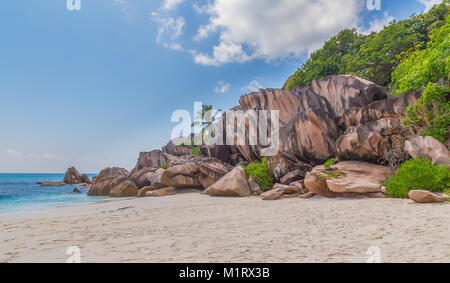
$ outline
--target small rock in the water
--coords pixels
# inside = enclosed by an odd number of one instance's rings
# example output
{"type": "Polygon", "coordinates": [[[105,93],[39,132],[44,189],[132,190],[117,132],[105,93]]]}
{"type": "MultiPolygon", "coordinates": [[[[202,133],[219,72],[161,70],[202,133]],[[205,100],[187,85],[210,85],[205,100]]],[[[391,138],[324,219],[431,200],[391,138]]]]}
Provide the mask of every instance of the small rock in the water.
{"type": "Polygon", "coordinates": [[[73,191],[75,193],[82,193],[78,188],[74,188],[73,191]]]}
{"type": "Polygon", "coordinates": [[[440,203],[447,202],[448,200],[448,196],[444,194],[439,194],[427,191],[421,190],[413,190],[409,192],[408,197],[412,200],[417,203],[440,203]]]}
{"type": "Polygon", "coordinates": [[[43,187],[47,187],[62,186],[66,186],[67,184],[63,182],[40,182],[36,183],[39,184],[43,187]]]}

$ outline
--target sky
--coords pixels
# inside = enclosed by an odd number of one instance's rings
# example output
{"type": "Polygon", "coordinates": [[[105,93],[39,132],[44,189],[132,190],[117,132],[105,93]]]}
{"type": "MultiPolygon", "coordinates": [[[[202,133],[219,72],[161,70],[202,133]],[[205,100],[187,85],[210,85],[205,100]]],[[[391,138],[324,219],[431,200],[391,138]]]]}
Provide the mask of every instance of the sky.
{"type": "Polygon", "coordinates": [[[263,88],[280,88],[288,77],[305,61],[311,52],[321,47],[326,40],[344,28],[356,28],[365,33],[378,30],[390,21],[404,19],[427,10],[440,0],[381,0],[380,11],[373,0],[368,5],[366,0],[86,0],[80,0],[80,11],[75,0],[68,6],[65,0],[3,0],[0,9],[0,173],[35,173],[64,172],[69,166],[74,166],[84,173],[96,173],[110,165],[132,169],[136,163],[139,152],[159,149],[169,141],[171,132],[176,125],[170,121],[174,110],[183,109],[193,113],[194,101],[212,105],[217,109],[225,110],[237,105],[241,95],[263,88]]]}

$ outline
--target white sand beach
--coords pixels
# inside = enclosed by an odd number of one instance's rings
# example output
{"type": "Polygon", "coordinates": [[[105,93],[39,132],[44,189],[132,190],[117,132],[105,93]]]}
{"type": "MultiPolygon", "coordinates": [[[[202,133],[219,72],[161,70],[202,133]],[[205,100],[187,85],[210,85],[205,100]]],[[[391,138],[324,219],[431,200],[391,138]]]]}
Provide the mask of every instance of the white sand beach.
{"type": "Polygon", "coordinates": [[[311,199],[287,199],[276,201],[263,201],[257,197],[247,198],[218,198],[191,193],[159,198],[129,199],[78,206],[47,209],[35,215],[5,217],[0,219],[0,262],[66,262],[69,256],[65,253],[69,246],[78,246],[81,250],[81,262],[327,262],[366,262],[368,258],[367,251],[369,247],[376,246],[381,250],[381,262],[450,262],[450,204],[416,204],[409,200],[387,199],[329,199],[318,197],[311,199]]]}

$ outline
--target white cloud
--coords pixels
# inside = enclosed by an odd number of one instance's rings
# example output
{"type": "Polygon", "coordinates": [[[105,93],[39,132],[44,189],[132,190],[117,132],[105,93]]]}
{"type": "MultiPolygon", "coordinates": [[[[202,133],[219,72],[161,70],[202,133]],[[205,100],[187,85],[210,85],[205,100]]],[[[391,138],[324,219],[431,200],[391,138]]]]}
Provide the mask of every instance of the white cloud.
{"type": "Polygon", "coordinates": [[[154,11],[151,15],[153,20],[158,23],[159,26],[156,39],[157,43],[162,43],[165,47],[176,50],[183,50],[182,46],[175,41],[183,34],[183,29],[185,25],[185,21],[183,17],[174,18],[168,16],[164,16],[154,11]]]}
{"type": "Polygon", "coordinates": [[[255,92],[260,91],[258,90],[264,87],[256,80],[252,80],[246,87],[242,88],[242,92],[243,91],[255,92]]]}
{"type": "Polygon", "coordinates": [[[423,4],[425,7],[424,12],[428,12],[434,5],[439,4],[443,1],[441,0],[417,0],[418,2],[423,4]]]}
{"type": "Polygon", "coordinates": [[[19,159],[36,159],[57,160],[62,160],[66,161],[70,159],[69,157],[61,155],[45,153],[41,154],[26,153],[22,152],[12,149],[5,149],[5,154],[11,157],[19,159]]]}
{"type": "Polygon", "coordinates": [[[377,32],[381,30],[395,19],[394,17],[389,15],[387,11],[383,14],[383,18],[372,20],[374,21],[371,21],[367,30],[359,30],[364,34],[369,34],[372,32],[377,32]]]}
{"type": "Polygon", "coordinates": [[[215,87],[215,92],[218,93],[224,93],[228,91],[230,89],[231,85],[222,81],[219,81],[217,84],[216,89],[215,87]]]}
{"type": "Polygon", "coordinates": [[[251,59],[252,57],[246,54],[243,49],[241,44],[239,44],[232,42],[227,42],[223,41],[217,46],[213,46],[213,57],[210,57],[209,55],[201,53],[198,54],[194,52],[196,57],[194,59],[196,63],[204,65],[219,66],[226,63],[233,62],[237,62],[242,63],[251,59]]]}
{"type": "Polygon", "coordinates": [[[183,2],[185,1],[183,0],[165,0],[164,4],[163,5],[163,9],[167,10],[171,10],[176,8],[177,6],[183,2]]]}
{"type": "Polygon", "coordinates": [[[258,0],[256,4],[254,0],[231,1],[227,0],[216,0],[207,7],[200,10],[210,15],[209,23],[200,27],[194,39],[199,40],[207,37],[212,33],[219,32],[219,41],[213,48],[212,54],[195,53],[195,62],[199,64],[216,66],[233,62],[244,62],[256,58],[262,58],[268,60],[282,59],[291,55],[298,56],[312,51],[320,47],[332,35],[345,28],[356,27],[359,19],[359,13],[362,6],[360,0],[299,0],[295,1],[289,0],[258,0]]]}

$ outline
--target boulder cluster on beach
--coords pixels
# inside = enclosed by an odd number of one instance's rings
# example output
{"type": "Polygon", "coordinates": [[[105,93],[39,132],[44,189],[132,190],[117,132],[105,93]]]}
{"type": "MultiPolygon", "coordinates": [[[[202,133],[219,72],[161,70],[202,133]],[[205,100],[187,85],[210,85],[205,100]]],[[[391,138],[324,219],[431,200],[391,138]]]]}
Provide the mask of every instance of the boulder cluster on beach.
{"type": "MultiPolygon", "coordinates": [[[[293,91],[282,89],[263,89],[242,96],[234,110],[248,111],[253,110],[280,110],[279,149],[277,154],[267,157],[267,164],[276,182],[271,190],[263,192],[257,182],[247,175],[240,165],[262,160],[261,150],[270,146],[254,145],[198,145],[199,155],[193,155],[193,146],[170,142],[160,150],[140,153],[136,166],[130,172],[122,168],[106,168],[94,179],[88,193],[92,196],[137,197],[146,197],[170,195],[187,191],[197,191],[212,196],[246,197],[260,195],[263,200],[273,200],[285,198],[310,198],[316,195],[328,197],[359,197],[382,198],[387,196],[383,183],[387,177],[394,175],[394,168],[409,158],[428,158],[432,164],[450,165],[448,146],[431,137],[420,137],[416,129],[403,125],[402,121],[406,116],[406,107],[413,105],[422,95],[422,91],[414,91],[388,97],[388,89],[354,76],[338,75],[315,81],[309,87],[295,87],[293,91]],[[331,166],[325,167],[323,163],[332,158],[337,158],[331,166]]],[[[409,197],[418,202],[442,202],[447,200],[447,195],[412,191],[409,197]]],[[[64,179],[65,184],[88,183],[87,179],[71,168],[64,179]]],[[[244,124],[248,141],[249,126],[248,121],[244,124]]],[[[226,122],[226,112],[222,118],[226,122]]],[[[223,127],[225,137],[227,127],[223,127]]]]}

